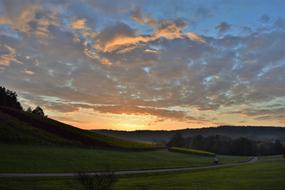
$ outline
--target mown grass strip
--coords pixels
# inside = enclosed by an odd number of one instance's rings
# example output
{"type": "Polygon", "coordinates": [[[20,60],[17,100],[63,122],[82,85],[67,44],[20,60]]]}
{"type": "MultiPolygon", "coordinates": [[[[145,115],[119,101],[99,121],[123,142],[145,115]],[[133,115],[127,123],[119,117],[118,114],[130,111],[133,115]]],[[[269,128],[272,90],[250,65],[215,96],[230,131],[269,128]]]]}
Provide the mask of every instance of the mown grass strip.
{"type": "Polygon", "coordinates": [[[181,153],[194,155],[205,156],[212,157],[216,156],[216,154],[211,152],[200,150],[186,148],[172,147],[168,149],[168,150],[172,152],[176,152],[181,153]]]}

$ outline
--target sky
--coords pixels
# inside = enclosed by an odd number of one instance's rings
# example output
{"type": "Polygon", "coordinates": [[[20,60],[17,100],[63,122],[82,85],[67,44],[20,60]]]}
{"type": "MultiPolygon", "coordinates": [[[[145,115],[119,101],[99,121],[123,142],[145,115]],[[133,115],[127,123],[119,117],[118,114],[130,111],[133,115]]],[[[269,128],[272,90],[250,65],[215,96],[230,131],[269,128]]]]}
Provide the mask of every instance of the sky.
{"type": "Polygon", "coordinates": [[[279,0],[165,0],[0,0],[0,85],[17,92],[19,98],[25,108],[41,105],[48,117],[85,129],[144,130],[166,130],[227,125],[285,126],[285,1],[279,0]]]}

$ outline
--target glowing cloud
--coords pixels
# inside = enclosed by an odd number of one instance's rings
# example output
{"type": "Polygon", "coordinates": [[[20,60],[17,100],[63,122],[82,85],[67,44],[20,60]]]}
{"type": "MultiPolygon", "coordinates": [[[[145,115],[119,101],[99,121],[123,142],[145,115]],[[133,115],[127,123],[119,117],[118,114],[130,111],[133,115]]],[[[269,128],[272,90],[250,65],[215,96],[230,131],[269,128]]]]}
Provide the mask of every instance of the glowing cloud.
{"type": "Polygon", "coordinates": [[[34,75],[35,74],[32,70],[26,69],[23,71],[24,74],[29,75],[34,75]]]}
{"type": "Polygon", "coordinates": [[[74,29],[78,29],[78,30],[86,28],[86,19],[78,19],[74,20],[71,24],[71,27],[74,29]]]}
{"type": "Polygon", "coordinates": [[[21,62],[17,60],[16,55],[16,49],[13,48],[8,46],[9,45],[0,45],[0,65],[4,66],[8,66],[13,62],[17,63],[21,63],[21,62]]]}
{"type": "Polygon", "coordinates": [[[186,36],[190,39],[194,41],[202,43],[206,43],[206,42],[203,38],[196,34],[192,32],[188,32],[187,34],[186,32],[186,36]]]}

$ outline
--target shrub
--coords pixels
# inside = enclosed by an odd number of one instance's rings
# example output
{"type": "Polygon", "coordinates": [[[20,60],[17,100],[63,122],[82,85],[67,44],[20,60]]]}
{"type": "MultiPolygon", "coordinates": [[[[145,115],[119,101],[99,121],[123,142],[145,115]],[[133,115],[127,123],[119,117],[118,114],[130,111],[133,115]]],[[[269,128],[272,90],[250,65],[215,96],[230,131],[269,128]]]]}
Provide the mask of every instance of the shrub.
{"type": "Polygon", "coordinates": [[[41,107],[37,106],[32,112],[32,113],[42,117],[46,116],[45,115],[43,109],[41,107]]]}
{"type": "Polygon", "coordinates": [[[103,172],[100,174],[96,174],[94,175],[86,173],[80,172],[79,171],[77,178],[80,184],[87,190],[111,190],[112,186],[117,180],[117,179],[114,173],[112,172],[103,172]]]}

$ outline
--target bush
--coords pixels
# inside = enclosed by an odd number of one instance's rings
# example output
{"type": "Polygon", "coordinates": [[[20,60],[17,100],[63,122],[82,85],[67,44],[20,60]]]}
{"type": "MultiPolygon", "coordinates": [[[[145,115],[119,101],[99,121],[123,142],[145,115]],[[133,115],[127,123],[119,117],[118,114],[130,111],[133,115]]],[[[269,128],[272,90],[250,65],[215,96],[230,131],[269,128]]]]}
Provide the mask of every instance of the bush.
{"type": "Polygon", "coordinates": [[[42,117],[46,116],[45,115],[43,109],[41,107],[37,106],[32,112],[32,113],[42,117]]]}
{"type": "Polygon", "coordinates": [[[105,172],[101,174],[92,175],[92,174],[85,173],[79,172],[77,177],[80,184],[87,190],[111,190],[112,186],[117,180],[117,178],[113,172],[105,172]]]}

